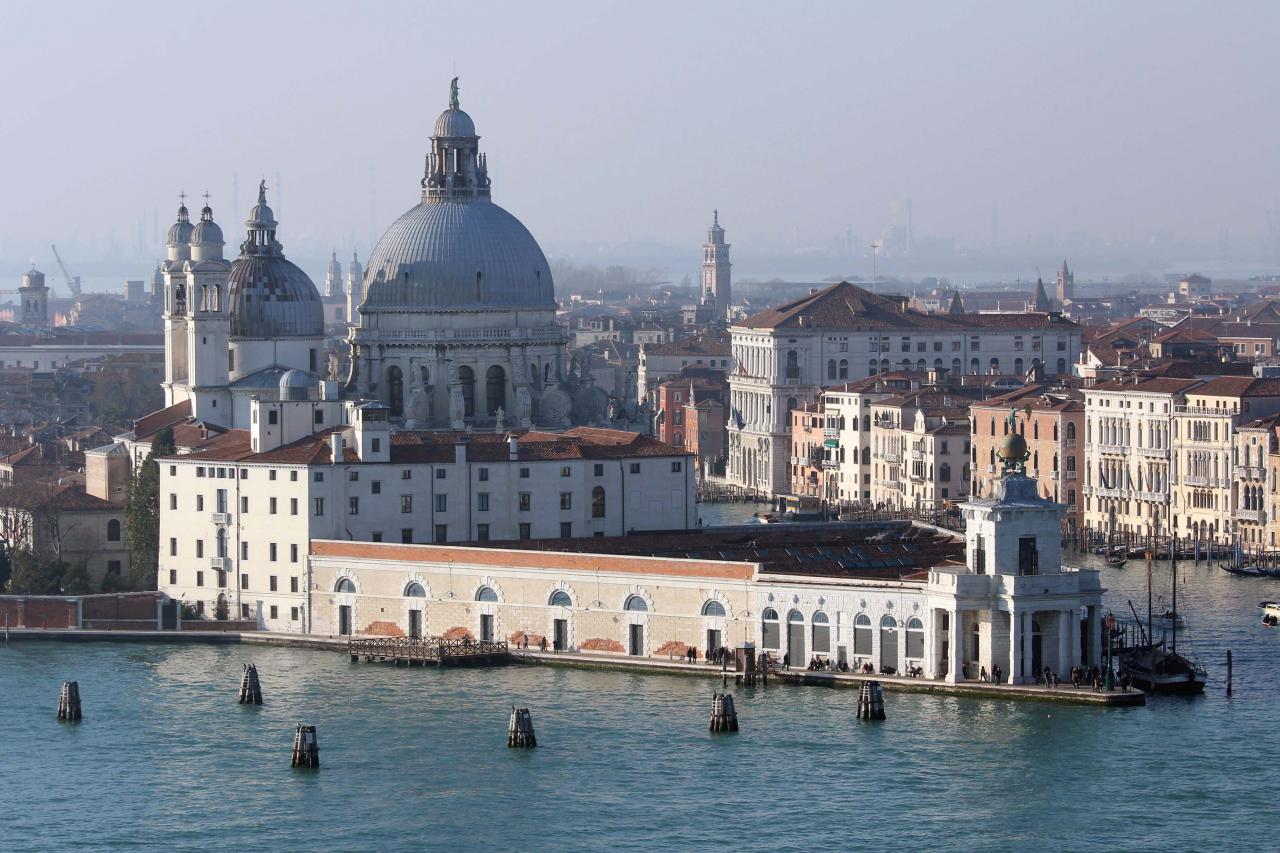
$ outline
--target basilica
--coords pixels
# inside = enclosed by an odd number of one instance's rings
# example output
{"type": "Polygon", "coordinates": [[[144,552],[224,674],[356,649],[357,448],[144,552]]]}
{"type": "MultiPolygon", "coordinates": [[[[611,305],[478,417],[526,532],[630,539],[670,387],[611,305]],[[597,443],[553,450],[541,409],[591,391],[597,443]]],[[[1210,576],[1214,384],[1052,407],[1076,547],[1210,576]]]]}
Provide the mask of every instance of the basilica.
{"type": "Polygon", "coordinates": [[[340,384],[325,361],[326,304],[339,301],[330,280],[324,298],[310,278],[286,257],[263,182],[236,259],[225,259],[223,234],[207,202],[194,224],[184,203],[168,235],[168,257],[161,267],[165,292],[166,370],[164,385],[167,406],[187,404],[192,419],[235,430],[249,427],[250,401],[270,398],[377,401],[387,407],[391,423],[406,429],[567,428],[573,407],[565,351],[568,336],[557,322],[551,269],[535,238],[514,216],[492,201],[488,165],[471,117],[460,108],[456,78],[446,108],[436,121],[420,184],[420,202],[394,222],[378,242],[360,276],[349,278],[345,319],[349,322],[350,370],[340,384]]]}

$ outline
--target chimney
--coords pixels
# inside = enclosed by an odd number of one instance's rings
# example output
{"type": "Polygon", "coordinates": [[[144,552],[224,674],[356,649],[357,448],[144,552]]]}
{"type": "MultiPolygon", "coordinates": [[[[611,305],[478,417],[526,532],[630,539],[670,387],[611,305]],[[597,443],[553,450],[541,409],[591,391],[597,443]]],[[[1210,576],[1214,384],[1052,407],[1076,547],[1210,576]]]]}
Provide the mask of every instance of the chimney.
{"type": "Polygon", "coordinates": [[[508,457],[509,461],[514,462],[518,460],[518,439],[515,433],[511,433],[507,435],[508,457]]]}
{"type": "Polygon", "coordinates": [[[455,446],[455,464],[462,465],[466,463],[467,459],[466,441],[465,437],[460,437],[455,446]]]}
{"type": "Polygon", "coordinates": [[[330,434],[331,464],[336,465],[344,461],[343,446],[343,438],[340,432],[336,431],[330,434]]]}

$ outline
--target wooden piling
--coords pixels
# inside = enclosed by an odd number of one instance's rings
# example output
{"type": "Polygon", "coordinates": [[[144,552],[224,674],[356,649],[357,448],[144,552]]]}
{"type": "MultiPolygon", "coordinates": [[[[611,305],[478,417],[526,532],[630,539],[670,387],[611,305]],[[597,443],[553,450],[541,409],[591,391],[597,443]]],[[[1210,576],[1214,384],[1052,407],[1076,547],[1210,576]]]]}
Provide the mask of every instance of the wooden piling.
{"type": "Polygon", "coordinates": [[[309,726],[298,723],[296,729],[291,765],[295,768],[305,768],[318,769],[320,765],[317,732],[315,726],[309,726]]]}
{"type": "Polygon", "coordinates": [[[525,708],[517,708],[513,706],[509,720],[508,747],[515,748],[535,748],[537,743],[529,709],[525,708]]]}
{"type": "Polygon", "coordinates": [[[857,710],[857,718],[864,720],[886,720],[882,684],[877,681],[866,681],[861,684],[859,691],[857,710]]]}
{"type": "Polygon", "coordinates": [[[71,681],[62,683],[60,691],[58,709],[58,720],[63,721],[78,721],[82,719],[81,700],[78,686],[78,682],[71,681]]]}
{"type": "Polygon", "coordinates": [[[1226,667],[1227,671],[1226,682],[1226,693],[1229,697],[1232,693],[1233,665],[1232,654],[1231,650],[1227,650],[1226,657],[1226,667]]]}
{"type": "Polygon", "coordinates": [[[238,700],[239,704],[246,704],[263,705],[262,694],[258,675],[255,664],[245,664],[243,677],[239,692],[238,700]]]}
{"type": "Polygon", "coordinates": [[[718,694],[713,692],[713,706],[710,723],[710,732],[737,732],[739,728],[733,698],[728,693],[718,694]]]}

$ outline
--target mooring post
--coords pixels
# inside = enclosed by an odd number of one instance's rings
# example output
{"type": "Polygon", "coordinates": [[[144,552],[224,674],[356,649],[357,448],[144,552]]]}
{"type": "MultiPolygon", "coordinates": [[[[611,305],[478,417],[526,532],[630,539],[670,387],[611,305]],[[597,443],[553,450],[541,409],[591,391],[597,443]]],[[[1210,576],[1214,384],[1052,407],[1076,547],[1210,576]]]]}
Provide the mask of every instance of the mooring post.
{"type": "Polygon", "coordinates": [[[1227,678],[1226,679],[1226,693],[1229,697],[1232,693],[1233,665],[1232,652],[1228,648],[1226,655],[1227,678]]]}
{"type": "Polygon", "coordinates": [[[533,748],[537,746],[536,738],[529,708],[517,708],[512,706],[509,722],[508,746],[512,748],[533,748]]]}
{"type": "Polygon", "coordinates": [[[886,720],[884,705],[882,684],[877,681],[863,681],[860,687],[856,715],[858,719],[867,720],[886,720]]]}
{"type": "Polygon", "coordinates": [[[82,718],[80,694],[79,693],[78,682],[63,682],[60,689],[58,709],[58,720],[63,721],[78,721],[82,718]]]}
{"type": "Polygon", "coordinates": [[[243,677],[238,697],[239,704],[247,704],[262,705],[263,701],[259,679],[255,664],[245,664],[243,677]]]}
{"type": "Polygon", "coordinates": [[[737,732],[739,728],[736,713],[732,696],[726,693],[718,694],[713,691],[713,705],[710,726],[710,732],[737,732]]]}
{"type": "Polygon", "coordinates": [[[291,766],[295,768],[305,768],[318,769],[320,764],[317,733],[316,726],[298,723],[296,729],[292,757],[291,766]]]}

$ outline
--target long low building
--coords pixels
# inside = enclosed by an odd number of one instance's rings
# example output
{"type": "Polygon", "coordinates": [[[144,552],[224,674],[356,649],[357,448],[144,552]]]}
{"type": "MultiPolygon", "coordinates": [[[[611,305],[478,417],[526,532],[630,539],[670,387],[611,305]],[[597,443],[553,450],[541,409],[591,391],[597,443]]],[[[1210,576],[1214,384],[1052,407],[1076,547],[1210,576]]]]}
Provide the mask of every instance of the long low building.
{"type": "Polygon", "coordinates": [[[1037,496],[1035,482],[1015,471],[996,483],[991,496],[964,504],[968,533],[964,542],[942,531],[904,524],[895,527],[793,526],[531,543],[528,548],[389,544],[330,540],[312,541],[305,631],[330,636],[427,636],[500,640],[598,656],[666,657],[751,642],[783,663],[803,667],[814,657],[887,673],[911,673],[948,681],[977,680],[996,671],[1013,683],[1031,683],[1047,668],[1066,678],[1072,665],[1101,662],[1101,588],[1097,571],[1062,568],[1059,530],[1064,506],[1037,496]]]}

